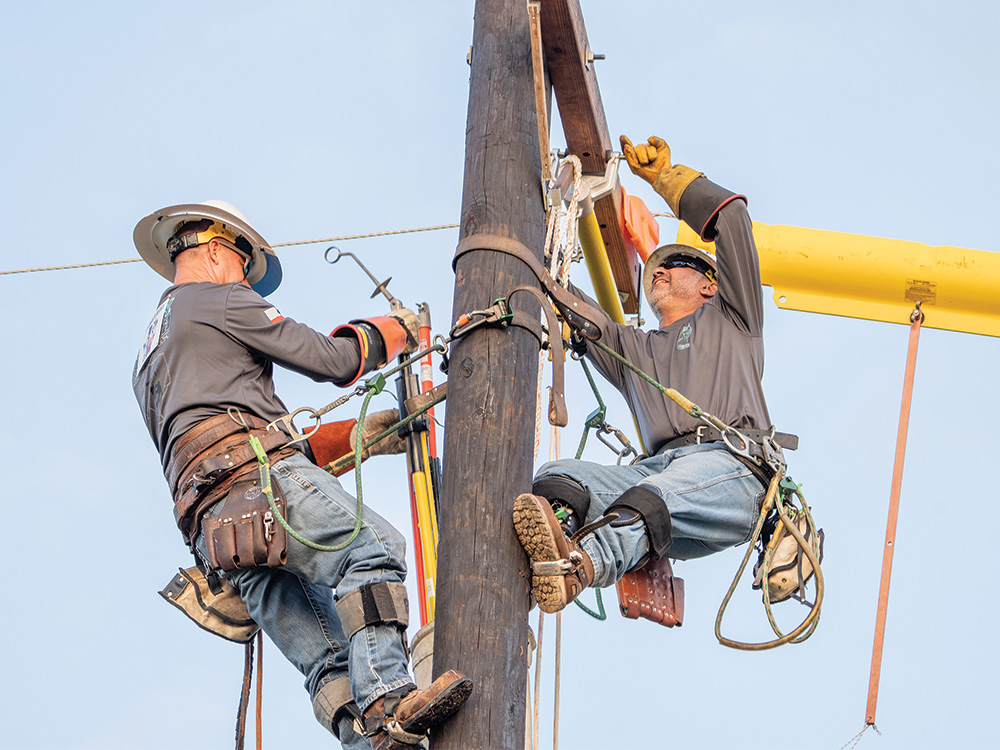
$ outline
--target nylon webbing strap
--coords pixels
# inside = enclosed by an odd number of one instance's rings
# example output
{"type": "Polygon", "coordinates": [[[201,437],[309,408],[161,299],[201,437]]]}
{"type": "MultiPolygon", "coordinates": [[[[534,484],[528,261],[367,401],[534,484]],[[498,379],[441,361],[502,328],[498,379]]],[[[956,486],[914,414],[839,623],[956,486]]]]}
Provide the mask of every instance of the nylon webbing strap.
{"type": "Polygon", "coordinates": [[[550,277],[541,262],[527,246],[512,238],[487,234],[476,234],[464,238],[459,242],[453,261],[453,269],[457,265],[458,259],[467,252],[478,250],[492,250],[514,256],[523,262],[537,278],[566,322],[586,339],[595,341],[600,338],[601,332],[596,321],[602,320],[606,316],[591,305],[575,297],[555,280],[550,277]]]}
{"type": "Polygon", "coordinates": [[[874,726],[880,676],[884,635],[893,558],[893,554],[909,421],[920,329],[924,318],[919,301],[910,318],[911,323],[898,429],[885,540],[870,677],[868,699],[866,709],[866,726],[874,726]]]}
{"type": "Polygon", "coordinates": [[[382,582],[371,584],[367,584],[349,593],[337,602],[336,607],[346,634],[349,640],[357,632],[370,625],[383,623],[394,624],[403,629],[408,626],[408,601],[405,586],[399,583],[382,582]]]}

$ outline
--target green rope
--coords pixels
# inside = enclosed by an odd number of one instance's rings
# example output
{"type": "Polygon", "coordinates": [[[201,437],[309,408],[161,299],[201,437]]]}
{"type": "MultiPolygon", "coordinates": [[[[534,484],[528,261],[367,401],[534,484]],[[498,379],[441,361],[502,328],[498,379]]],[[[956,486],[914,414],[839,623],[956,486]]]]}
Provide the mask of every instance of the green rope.
{"type": "Polygon", "coordinates": [[[600,341],[596,340],[587,342],[596,346],[627,367],[645,381],[656,388],[674,401],[694,418],[704,418],[714,419],[696,404],[690,401],[674,389],[664,386],[619,354],[600,341]]]}
{"type": "Polygon", "coordinates": [[[362,524],[363,514],[363,495],[361,473],[361,459],[364,450],[379,442],[421,416],[446,398],[444,393],[419,410],[410,414],[404,419],[383,431],[367,442],[362,443],[362,435],[364,420],[371,398],[383,390],[386,383],[386,376],[398,371],[405,365],[401,364],[386,372],[378,374],[366,382],[364,388],[367,392],[358,419],[354,435],[354,453],[340,458],[323,468],[330,473],[334,473],[353,464],[356,468],[355,472],[357,501],[355,526],[349,538],[343,543],[336,545],[321,545],[306,538],[292,528],[275,504],[270,478],[269,460],[259,440],[254,436],[250,435],[250,443],[258,459],[262,490],[267,498],[270,510],[281,525],[292,538],[306,546],[319,551],[338,551],[346,548],[357,538],[362,524]]]}
{"type": "Polygon", "coordinates": [[[583,453],[589,434],[590,429],[598,426],[597,421],[603,422],[606,414],[607,408],[601,396],[589,367],[584,359],[579,360],[598,403],[598,409],[594,412],[590,414],[585,422],[584,428],[580,443],[576,455],[576,459],[579,460],[583,453]]]}
{"type": "MultiPolygon", "coordinates": [[[[801,492],[801,485],[796,485],[789,477],[785,477],[780,484],[781,490],[777,501],[779,512],[784,511],[791,521],[795,521],[795,517],[800,513],[805,515],[807,524],[811,531],[810,538],[810,545],[814,554],[818,559],[819,553],[819,543],[815,525],[808,506],[801,492]],[[796,510],[794,506],[790,506],[790,511],[784,507],[784,500],[790,499],[794,494],[798,498],[802,510],[796,510]]],[[[773,614],[767,582],[767,578],[771,568],[771,559],[774,552],[774,548],[770,548],[765,551],[763,564],[762,591],[764,604],[768,619],[773,631],[778,638],[784,638],[784,634],[780,629],[773,614]]],[[[820,615],[818,611],[816,616],[809,628],[804,634],[790,641],[797,644],[809,638],[818,626],[820,615]]]]}
{"type": "MultiPolygon", "coordinates": [[[[363,444],[362,448],[366,449],[376,444],[416,419],[446,399],[446,394],[442,394],[419,410],[412,413],[363,444]]],[[[356,464],[355,455],[347,454],[330,463],[323,468],[331,474],[335,474],[356,464]]]]}
{"type": "MultiPolygon", "coordinates": [[[[715,628],[716,637],[722,645],[742,650],[765,650],[788,643],[800,643],[812,635],[818,624],[824,586],[818,559],[818,541],[814,523],[799,486],[780,473],[773,478],[764,501],[746,553],[717,613],[715,628]],[[812,565],[816,582],[816,600],[807,616],[800,625],[788,634],[783,634],[775,621],[770,603],[767,577],[770,570],[771,551],[765,551],[762,580],[763,598],[767,615],[773,631],[778,637],[774,640],[758,643],[743,643],[724,637],[720,631],[724,614],[747,565],[772,504],[786,528],[800,546],[812,565]],[[812,540],[807,543],[793,523],[785,504],[793,495],[798,497],[812,531],[812,540]]],[[[794,507],[789,503],[791,510],[795,513],[794,507]]]]}
{"type": "MultiPolygon", "coordinates": [[[[583,434],[575,457],[578,461],[583,454],[590,428],[596,416],[602,420],[606,412],[606,405],[601,397],[586,361],[581,359],[581,364],[595,395],[599,405],[598,410],[588,418],[585,424],[583,434]]],[[[598,612],[595,612],[582,603],[578,598],[574,600],[575,604],[588,615],[600,621],[604,621],[608,618],[603,603],[601,589],[595,589],[598,612]]]]}
{"type": "MultiPolygon", "coordinates": [[[[269,459],[258,438],[251,434],[250,443],[258,459],[262,489],[268,501],[269,508],[280,524],[292,538],[304,545],[317,551],[332,552],[344,549],[356,539],[361,529],[363,514],[363,502],[360,470],[356,472],[356,482],[357,500],[355,525],[350,537],[343,543],[336,545],[321,545],[305,538],[291,527],[279,510],[274,500],[270,477],[269,459]]],[[[371,399],[377,393],[373,388],[367,394],[362,406],[355,433],[355,457],[356,465],[360,466],[362,451],[362,433],[364,417],[371,399]]]]}

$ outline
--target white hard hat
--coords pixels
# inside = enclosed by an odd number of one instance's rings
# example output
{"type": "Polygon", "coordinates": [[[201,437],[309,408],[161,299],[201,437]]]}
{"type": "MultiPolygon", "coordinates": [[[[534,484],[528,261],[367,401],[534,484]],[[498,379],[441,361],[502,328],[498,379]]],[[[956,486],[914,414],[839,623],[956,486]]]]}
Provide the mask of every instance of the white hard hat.
{"type": "Polygon", "coordinates": [[[712,281],[716,281],[717,271],[716,258],[705,250],[682,244],[668,244],[658,248],[651,253],[645,264],[643,274],[643,288],[647,302],[652,308],[652,303],[650,299],[653,279],[655,270],[668,260],[675,256],[679,256],[693,261],[692,267],[704,274],[712,281]]]}
{"type": "Polygon", "coordinates": [[[146,216],[136,225],[133,235],[135,245],[144,261],[162,276],[172,282],[174,278],[174,266],[168,243],[182,225],[207,219],[214,223],[208,232],[229,239],[252,259],[246,281],[263,297],[274,291],[280,283],[282,275],[280,263],[276,255],[265,239],[254,229],[241,211],[231,204],[220,200],[209,200],[202,203],[169,206],[146,216]]]}

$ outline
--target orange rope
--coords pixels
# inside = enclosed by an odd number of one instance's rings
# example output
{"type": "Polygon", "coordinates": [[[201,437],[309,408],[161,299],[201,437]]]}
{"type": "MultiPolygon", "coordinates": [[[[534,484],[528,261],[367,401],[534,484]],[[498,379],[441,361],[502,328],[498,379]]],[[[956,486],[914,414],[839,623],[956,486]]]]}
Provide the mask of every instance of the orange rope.
{"type": "Polygon", "coordinates": [[[253,667],[253,638],[245,644],[244,655],[244,670],[237,716],[235,746],[236,750],[244,750],[246,712],[248,706],[253,667]]]}
{"type": "Polygon", "coordinates": [[[880,674],[889,589],[900,493],[916,362],[916,357],[920,328],[924,318],[919,302],[910,317],[911,324],[895,457],[888,516],[872,660],[866,717],[866,725],[874,726],[880,674]]]}

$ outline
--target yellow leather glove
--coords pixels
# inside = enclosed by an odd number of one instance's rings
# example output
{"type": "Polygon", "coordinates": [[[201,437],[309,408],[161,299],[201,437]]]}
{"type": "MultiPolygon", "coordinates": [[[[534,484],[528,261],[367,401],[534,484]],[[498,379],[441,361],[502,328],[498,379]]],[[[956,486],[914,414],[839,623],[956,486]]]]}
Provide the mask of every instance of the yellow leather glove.
{"type": "Polygon", "coordinates": [[[626,136],[622,134],[620,141],[623,153],[632,172],[652,185],[655,191],[663,197],[675,216],[679,216],[679,206],[681,197],[689,185],[704,174],[682,165],[671,165],[671,153],[668,144],[659,137],[651,136],[645,144],[634,146],[626,136]]]}
{"type": "Polygon", "coordinates": [[[652,135],[646,143],[634,147],[628,136],[620,135],[620,143],[623,153],[632,172],[652,185],[656,179],[661,170],[670,168],[671,164],[670,160],[671,154],[668,144],[662,139],[652,135]]]}

